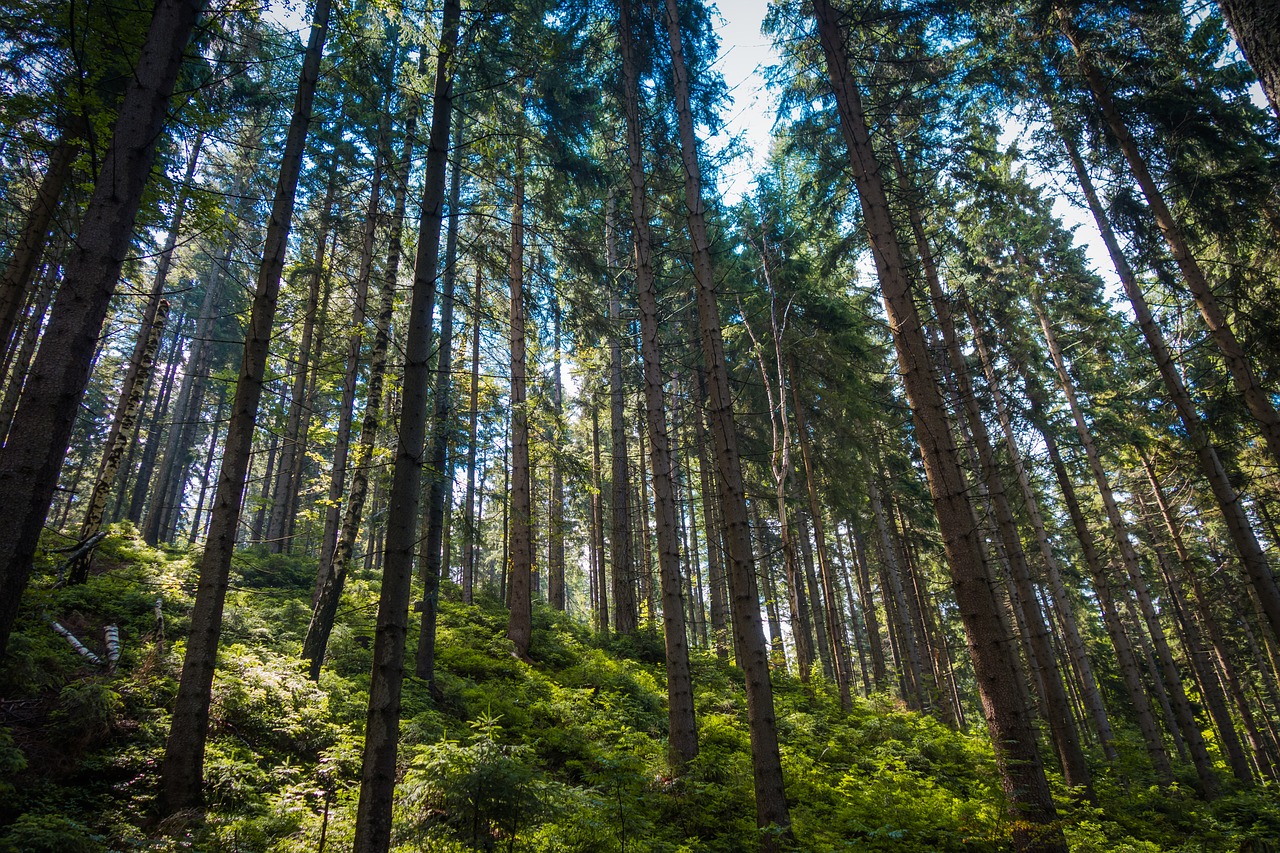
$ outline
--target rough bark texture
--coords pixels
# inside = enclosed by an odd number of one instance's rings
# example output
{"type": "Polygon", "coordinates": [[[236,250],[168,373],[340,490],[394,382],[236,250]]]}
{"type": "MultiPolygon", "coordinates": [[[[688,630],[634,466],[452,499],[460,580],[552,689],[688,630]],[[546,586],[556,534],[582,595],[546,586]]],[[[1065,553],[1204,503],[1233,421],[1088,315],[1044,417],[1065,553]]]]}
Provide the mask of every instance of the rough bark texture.
{"type": "Polygon", "coordinates": [[[6,443],[0,453],[0,490],[10,511],[0,515],[0,655],[2,659],[31,569],[31,565],[91,369],[95,349],[132,235],[132,230],[168,111],[168,104],[191,32],[204,5],[203,0],[162,0],[155,6],[150,28],[118,114],[114,131],[39,349],[27,379],[6,443]]]}
{"type": "Polygon", "coordinates": [[[1243,54],[1254,70],[1273,111],[1280,121],[1280,7],[1270,0],[1219,0],[1218,4],[1243,54]]]}
{"type": "Polygon", "coordinates": [[[389,849],[399,741],[400,705],[420,492],[426,418],[426,400],[430,377],[431,328],[436,290],[452,107],[453,55],[458,43],[461,0],[445,0],[437,56],[433,104],[413,287],[404,342],[405,361],[401,398],[401,412],[386,526],[382,581],[376,626],[360,790],[353,840],[353,853],[385,853],[389,849]]]}
{"type": "Polygon", "coordinates": [[[613,626],[618,633],[627,634],[635,632],[637,624],[635,593],[635,562],[631,538],[627,432],[621,354],[621,338],[626,328],[621,317],[620,279],[614,271],[618,269],[616,241],[616,225],[612,222],[614,200],[610,199],[606,230],[606,251],[609,269],[614,277],[610,292],[609,317],[612,328],[609,341],[610,443],[611,456],[610,497],[611,522],[610,527],[610,574],[614,615],[613,626]]]}
{"type": "Polygon", "coordinates": [[[936,381],[883,184],[880,165],[873,151],[857,85],[852,77],[837,14],[827,0],[812,0],[819,35],[836,98],[841,125],[884,298],[886,310],[914,420],[955,593],[969,644],[971,657],[1004,788],[1018,822],[1013,836],[1016,848],[1026,851],[1066,851],[1066,847],[1037,746],[1030,711],[1023,702],[1018,686],[1017,658],[992,592],[992,581],[985,567],[955,445],[939,386],[936,381]]]}
{"type": "Polygon", "coordinates": [[[668,756],[672,768],[680,769],[697,756],[698,745],[680,569],[680,544],[678,539],[672,458],[664,397],[664,380],[661,364],[658,306],[652,259],[650,225],[643,158],[638,78],[632,25],[631,0],[620,0],[619,32],[622,57],[623,89],[627,129],[627,144],[637,299],[640,317],[641,352],[643,360],[645,411],[654,497],[663,626],[665,640],[669,727],[668,756]]]}
{"type": "Polygon", "coordinates": [[[196,597],[191,616],[191,629],[161,771],[159,810],[163,816],[199,806],[202,800],[203,762],[212,685],[232,556],[239,524],[255,422],[258,413],[285,254],[321,58],[330,19],[330,0],[317,0],[280,169],[263,256],[258,275],[240,373],[234,397],[205,550],[201,559],[196,597]]]}
{"type": "MultiPolygon", "coordinates": [[[[125,454],[134,438],[143,400],[144,383],[138,381],[139,377],[147,375],[152,368],[169,312],[169,302],[161,299],[149,325],[140,327],[138,339],[139,344],[128,366],[122,396],[93,489],[87,502],[79,537],[81,542],[85,542],[98,533],[102,526],[108,497],[125,454]]],[[[81,553],[69,564],[67,581],[71,584],[79,584],[87,580],[92,553],[90,549],[81,553]]]]}
{"type": "Polygon", "coordinates": [[[763,851],[774,851],[791,842],[790,817],[785,795],[769,671],[769,654],[764,635],[743,482],[711,260],[687,71],[684,60],[680,21],[676,0],[667,0],[665,5],[684,179],[688,229],[692,245],[702,352],[708,377],[710,421],[716,451],[738,656],[745,673],[757,818],[763,851]]]}

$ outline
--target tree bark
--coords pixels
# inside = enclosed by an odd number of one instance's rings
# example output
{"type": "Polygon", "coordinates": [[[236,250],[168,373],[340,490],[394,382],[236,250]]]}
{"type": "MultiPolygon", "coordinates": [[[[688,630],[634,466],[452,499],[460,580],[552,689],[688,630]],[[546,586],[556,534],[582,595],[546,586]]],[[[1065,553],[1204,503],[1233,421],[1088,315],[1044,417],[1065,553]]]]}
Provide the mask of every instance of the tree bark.
{"type": "Polygon", "coordinates": [[[554,436],[556,443],[553,447],[550,495],[548,558],[548,603],[553,609],[564,612],[567,604],[565,573],[565,497],[562,465],[558,454],[554,452],[563,435],[564,422],[563,407],[561,308],[558,295],[552,294],[554,350],[552,389],[552,403],[554,419],[554,436]]]}
{"type": "Polygon", "coordinates": [[[665,641],[669,731],[667,760],[677,773],[698,755],[698,745],[681,579],[672,457],[667,423],[659,335],[659,315],[652,260],[650,224],[643,156],[639,89],[630,0],[619,0],[619,32],[622,58],[623,98],[625,105],[637,305],[639,309],[641,350],[643,362],[645,412],[654,497],[662,616],[665,641]]]}
{"type": "Polygon", "coordinates": [[[966,300],[976,350],[980,358],[1005,441],[1006,451],[1012,461],[1027,513],[1046,571],[1052,601],[1062,627],[1068,654],[1079,677],[1084,704],[1092,720],[1103,750],[1110,762],[1118,757],[1114,744],[1114,736],[1063,578],[1060,565],[1047,533],[1037,497],[1015,438],[1011,417],[1005,404],[991,354],[972,304],[966,300]]]}
{"type": "Polygon", "coordinates": [[[45,247],[52,222],[81,146],[80,142],[65,130],[51,152],[44,175],[0,281],[0,353],[9,351],[18,326],[18,319],[33,283],[36,270],[45,247]]]}
{"type": "Polygon", "coordinates": [[[161,773],[158,809],[165,816],[202,805],[203,763],[212,687],[232,556],[238,528],[255,423],[258,412],[281,277],[321,58],[330,20],[330,0],[317,0],[288,132],[261,263],[212,511],[209,535],[200,564],[198,587],[191,617],[191,628],[161,773]]]}
{"type": "Polygon", "coordinates": [[[462,577],[462,597],[465,604],[473,603],[477,560],[476,482],[479,375],[481,303],[483,298],[480,266],[476,264],[475,285],[471,306],[472,319],[471,334],[471,365],[469,395],[469,415],[467,469],[467,482],[464,505],[464,533],[462,577]]]}
{"type": "Polygon", "coordinates": [[[1066,846],[1037,746],[1031,715],[1020,694],[1016,654],[992,592],[992,582],[982,558],[978,536],[946,410],[932,367],[882,180],[882,169],[873,151],[858,88],[852,76],[837,15],[828,0],[812,0],[819,35],[836,98],[840,120],[893,335],[951,574],[956,598],[966,630],[973,665],[1004,788],[1017,822],[1013,842],[1020,851],[1066,851],[1066,846]]]}
{"type": "Polygon", "coordinates": [[[401,694],[421,481],[432,332],[452,109],[452,90],[461,8],[461,0],[445,0],[438,43],[432,114],[412,293],[404,343],[405,361],[401,390],[401,412],[386,524],[382,580],[377,617],[359,801],[354,830],[353,853],[386,853],[390,846],[393,801],[397,770],[401,694]]]}
{"type": "MultiPolygon", "coordinates": [[[[322,285],[328,280],[325,271],[329,242],[332,235],[333,209],[338,179],[337,157],[331,157],[328,166],[329,177],[324,197],[319,210],[319,232],[312,264],[307,300],[303,312],[303,325],[292,376],[290,399],[266,533],[267,546],[271,553],[289,553],[290,546],[289,528],[299,486],[298,477],[301,462],[306,450],[307,436],[303,426],[313,402],[307,393],[308,380],[318,365],[312,358],[313,340],[324,320],[321,314],[322,285]]],[[[340,136],[344,122],[340,119],[336,130],[340,136]]]]}
{"type": "Polygon", "coordinates": [[[1142,684],[1136,656],[1122,624],[1111,586],[1094,538],[1080,506],[1074,486],[1059,452],[1057,438],[1045,419],[1043,392],[1024,365],[1020,365],[1033,424],[1043,440],[1087,567],[1093,580],[1094,591],[1117,661],[1126,692],[1158,780],[1163,786],[1172,783],[1172,767],[1162,738],[1157,727],[1149,699],[1142,684]]]}
{"type": "Polygon", "coordinates": [[[763,630],[759,598],[728,374],[725,359],[702,193],[702,181],[691,109],[689,80],[684,58],[679,13],[676,0],[665,0],[666,18],[684,178],[688,230],[691,241],[703,359],[708,377],[710,420],[716,451],[738,656],[746,675],[746,690],[758,827],[768,830],[761,835],[761,850],[770,853],[791,843],[790,817],[784,789],[769,668],[769,656],[763,630]]]}
{"type": "Polygon", "coordinates": [[[444,536],[448,487],[452,480],[452,471],[446,466],[453,409],[452,382],[454,298],[457,278],[459,211],[462,184],[461,155],[463,122],[460,118],[454,131],[454,147],[450,169],[445,260],[440,293],[440,330],[436,358],[430,450],[427,460],[427,504],[424,519],[426,530],[419,562],[423,583],[422,618],[415,664],[416,675],[435,687],[434,661],[439,591],[444,553],[444,536]]]}
{"type": "Polygon", "coordinates": [[[519,657],[527,658],[531,639],[532,586],[534,569],[529,421],[526,380],[527,363],[524,294],[524,233],[523,216],[525,180],[525,165],[522,146],[518,141],[514,164],[509,284],[510,288],[511,473],[510,500],[510,535],[508,565],[508,597],[509,615],[507,634],[519,657]]]}
{"type": "Polygon", "coordinates": [[[610,322],[609,353],[611,487],[610,567],[614,616],[613,627],[620,634],[635,633],[637,622],[635,591],[635,565],[631,534],[628,477],[628,453],[624,393],[621,358],[621,338],[626,327],[621,316],[620,278],[614,271],[618,269],[616,242],[616,226],[613,222],[613,200],[610,199],[606,223],[606,255],[614,260],[607,262],[613,279],[609,300],[609,318],[610,322]]]}
{"type": "Polygon", "coordinates": [[[1207,799],[1216,796],[1217,782],[1198,725],[1195,721],[1161,625],[1151,603],[1127,526],[1120,512],[1070,379],[1060,345],[1040,301],[1033,296],[1033,308],[1039,320],[1066,399],[1097,487],[1127,574],[1133,586],[1152,636],[1165,687],[1169,693],[1178,728],[1189,746],[1197,770],[1200,792],[1207,799]]]}
{"type": "Polygon", "coordinates": [[[1219,0],[1218,4],[1243,54],[1254,70],[1273,111],[1280,121],[1280,9],[1267,0],[1219,0]]]}

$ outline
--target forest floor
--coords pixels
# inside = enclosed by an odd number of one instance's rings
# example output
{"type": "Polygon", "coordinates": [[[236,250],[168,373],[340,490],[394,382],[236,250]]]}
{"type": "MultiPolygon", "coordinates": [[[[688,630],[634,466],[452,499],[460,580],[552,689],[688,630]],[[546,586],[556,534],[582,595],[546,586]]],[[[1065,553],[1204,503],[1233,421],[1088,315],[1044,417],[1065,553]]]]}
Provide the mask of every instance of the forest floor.
{"type": "MultiPolygon", "coordinates": [[[[319,684],[309,681],[297,656],[309,617],[315,560],[240,552],[228,601],[205,766],[207,812],[156,825],[151,811],[194,586],[192,554],[149,549],[126,528],[103,543],[89,584],[54,589],[49,566],[33,585],[0,675],[0,851],[79,853],[106,851],[316,851],[349,849],[357,799],[377,577],[354,573],[319,684]],[[118,624],[124,649],[115,671],[91,665],[48,625],[55,619],[104,659],[103,629],[118,624]]],[[[701,754],[678,781],[666,770],[663,643],[654,629],[629,637],[600,638],[566,617],[536,605],[531,665],[514,658],[505,635],[505,611],[492,597],[464,606],[446,583],[441,605],[436,696],[418,678],[405,680],[395,844],[398,851],[736,851],[756,847],[745,699],[737,671],[708,650],[693,650],[701,754]]],[[[882,695],[856,700],[852,713],[842,713],[832,689],[818,676],[808,688],[787,674],[774,677],[788,798],[800,849],[807,851],[994,851],[1007,849],[1010,827],[980,719],[961,734],[882,695]]],[[[1141,769],[1141,745],[1121,727],[1122,760],[1110,768],[1094,755],[1098,806],[1074,801],[1054,776],[1065,831],[1074,851],[1280,851],[1280,800],[1275,789],[1228,789],[1212,804],[1195,798],[1192,774],[1170,789],[1156,788],[1141,769]]]]}

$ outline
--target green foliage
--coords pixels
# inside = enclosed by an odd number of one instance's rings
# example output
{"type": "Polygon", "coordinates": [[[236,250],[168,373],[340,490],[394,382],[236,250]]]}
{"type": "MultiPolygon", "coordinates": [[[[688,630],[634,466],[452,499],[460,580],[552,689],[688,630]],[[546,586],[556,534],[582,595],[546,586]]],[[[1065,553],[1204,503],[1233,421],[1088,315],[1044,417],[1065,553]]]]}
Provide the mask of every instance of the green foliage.
{"type": "MultiPolygon", "coordinates": [[[[402,781],[397,791],[395,841],[398,851],[518,850],[533,853],[737,853],[757,846],[750,745],[740,673],[707,650],[692,653],[701,753],[677,778],[666,765],[664,674],[653,631],[601,643],[563,615],[535,608],[534,665],[517,660],[505,636],[505,613],[497,600],[472,605],[441,602],[437,697],[414,679],[406,681],[402,727],[402,781]]],[[[368,672],[360,620],[338,625],[334,659],[316,685],[296,657],[308,593],[232,591],[227,642],[220,655],[205,768],[207,815],[160,838],[140,819],[148,813],[181,649],[148,634],[155,588],[165,589],[166,610],[177,614],[187,601],[168,580],[186,560],[116,540],[110,547],[138,549],[111,574],[91,579],[106,605],[79,592],[49,591],[53,604],[74,603],[85,624],[103,619],[100,605],[119,613],[132,645],[116,674],[90,674],[54,642],[46,645],[39,624],[23,625],[16,657],[37,653],[55,665],[42,679],[22,681],[47,700],[46,741],[66,741],[66,731],[96,732],[46,767],[49,743],[0,730],[0,851],[139,849],[301,853],[317,849],[322,833],[333,849],[349,848],[358,795],[368,672]]],[[[829,687],[817,679],[809,688],[780,673],[774,686],[786,785],[797,838],[805,851],[993,851],[1007,849],[1010,829],[989,743],[980,735],[958,733],[879,694],[843,712],[829,687]]],[[[1066,804],[1062,820],[1073,849],[1083,851],[1261,851],[1280,834],[1280,811],[1269,790],[1231,792],[1207,805],[1179,787],[1169,791],[1132,784],[1135,773],[1098,775],[1099,807],[1066,804]]],[[[371,604],[375,590],[357,581],[351,593],[357,609],[371,604]]]]}
{"type": "Polygon", "coordinates": [[[39,814],[29,813],[22,816],[0,836],[0,853],[99,853],[106,850],[102,837],[94,834],[84,825],[59,814],[39,814]]]}

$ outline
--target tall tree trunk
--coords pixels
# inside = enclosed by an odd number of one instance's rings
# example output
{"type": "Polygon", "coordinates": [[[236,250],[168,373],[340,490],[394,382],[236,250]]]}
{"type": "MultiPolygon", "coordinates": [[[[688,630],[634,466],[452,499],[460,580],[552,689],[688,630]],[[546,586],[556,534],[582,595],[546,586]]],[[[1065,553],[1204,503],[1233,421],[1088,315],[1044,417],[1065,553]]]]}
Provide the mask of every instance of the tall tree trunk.
{"type": "Polygon", "coordinates": [[[645,412],[654,496],[662,615],[665,641],[669,728],[668,761],[677,772],[697,756],[698,745],[681,579],[673,467],[668,430],[659,338],[659,314],[652,259],[650,224],[643,157],[639,86],[630,0],[619,0],[620,17],[619,26],[623,81],[637,303],[639,311],[641,352],[643,363],[645,412]]]}
{"type": "Polygon", "coordinates": [[[353,853],[385,853],[389,849],[399,740],[400,704],[420,492],[432,332],[450,131],[454,56],[458,41],[461,0],[445,0],[438,45],[432,112],[413,287],[404,343],[405,359],[401,398],[401,411],[385,536],[382,580],[376,626],[360,793],[354,830],[353,853]]]}
{"type": "Polygon", "coordinates": [[[904,692],[912,705],[923,710],[930,710],[925,696],[923,661],[918,645],[902,580],[902,574],[895,547],[886,518],[885,509],[878,484],[880,473],[868,468],[868,494],[877,535],[880,559],[887,584],[882,584],[882,592],[886,595],[886,609],[892,596],[891,622],[893,615],[897,617],[897,645],[905,667],[901,669],[905,688],[904,692]]]}
{"type": "Polygon", "coordinates": [[[784,789],[769,668],[769,656],[763,629],[729,380],[725,359],[702,193],[702,179],[692,116],[689,80],[684,58],[679,13],[676,0],[665,0],[667,27],[684,178],[688,229],[692,247],[703,358],[708,375],[709,415],[716,451],[737,648],[745,676],[758,827],[777,827],[761,835],[761,850],[767,853],[791,843],[790,817],[784,789]]]}
{"type": "Polygon", "coordinates": [[[850,525],[851,537],[853,541],[859,595],[866,624],[872,664],[872,677],[876,689],[883,689],[886,681],[886,667],[883,644],[871,583],[866,549],[862,534],[854,531],[850,525]]]}
{"type": "Polygon", "coordinates": [[[597,630],[607,635],[610,626],[607,588],[604,564],[604,531],[601,451],[600,444],[599,411],[598,399],[594,395],[591,406],[592,426],[591,430],[592,444],[592,483],[591,502],[594,555],[593,575],[596,594],[595,608],[597,630]]]}
{"type": "Polygon", "coordinates": [[[620,279],[614,271],[618,269],[613,199],[610,198],[606,222],[606,250],[608,267],[613,278],[609,300],[610,337],[609,344],[610,432],[611,468],[610,484],[611,490],[610,562],[612,594],[614,609],[613,628],[620,634],[634,633],[637,622],[635,594],[635,562],[632,546],[629,499],[627,431],[621,357],[621,338],[627,328],[621,316],[620,279]]]}
{"type": "MultiPolygon", "coordinates": [[[[343,513],[343,492],[348,472],[348,461],[356,395],[368,315],[368,291],[372,275],[376,233],[379,222],[385,164],[388,154],[390,116],[385,112],[380,122],[375,144],[373,170],[361,239],[359,261],[353,296],[354,314],[346,349],[341,400],[330,472],[313,605],[334,569],[334,554],[343,513]]],[[[384,94],[384,111],[389,101],[390,91],[384,94]]],[[[398,50],[393,56],[393,64],[398,55],[398,50]]]]}
{"type": "Polygon", "coordinates": [[[1030,712],[1020,694],[1017,657],[992,591],[992,582],[982,558],[978,536],[946,410],[932,367],[881,176],[883,171],[873,151],[858,89],[852,76],[837,15],[828,0],[812,0],[820,38],[836,99],[843,133],[877,267],[886,308],[913,416],[958,604],[969,642],[971,657],[1005,791],[1018,822],[1013,836],[1016,848],[1026,851],[1066,851],[1066,846],[1038,750],[1030,712]]]}
{"type": "Polygon", "coordinates": [[[1273,111],[1280,121],[1280,9],[1267,0],[1219,0],[1218,4],[1243,54],[1254,70],[1273,111]]]}
{"type": "MultiPolygon", "coordinates": [[[[225,252],[214,263],[199,312],[175,408],[175,416],[171,421],[160,465],[157,481],[152,488],[141,526],[144,540],[153,546],[170,535],[172,522],[182,501],[182,490],[185,483],[183,472],[187,471],[193,459],[197,422],[203,402],[213,350],[213,332],[220,311],[225,271],[230,261],[232,250],[233,230],[229,225],[224,232],[225,252]]],[[[243,189],[238,180],[237,189],[243,189]]]]}
{"type": "MultiPolygon", "coordinates": [[[[1269,393],[1260,384],[1243,347],[1238,340],[1201,267],[1194,255],[1181,224],[1170,210],[1117,106],[1100,72],[1093,63],[1080,33],[1066,9],[1060,5],[1056,9],[1063,32],[1071,43],[1096,104],[1119,146],[1188,288],[1196,300],[1211,337],[1217,346],[1237,388],[1258,425],[1274,464],[1280,465],[1280,419],[1269,393]]],[[[1280,621],[1280,592],[1268,606],[1278,608],[1268,613],[1273,625],[1280,621]]]]}
{"type": "MultiPolygon", "coordinates": [[[[1193,618],[1184,618],[1188,635],[1186,652],[1201,673],[1201,693],[1218,730],[1219,745],[1233,774],[1243,784],[1252,784],[1253,777],[1223,693],[1214,671],[1209,645],[1205,643],[1202,632],[1193,618]]],[[[1139,453],[1142,463],[1167,532],[1173,545],[1184,577],[1195,578],[1196,567],[1184,540],[1152,461],[1145,453],[1139,453]]],[[[1180,596],[1171,573],[1166,582],[1171,595],[1180,596]]],[[[1197,580],[1192,587],[1193,598],[1198,602],[1200,597],[1197,580]]]]}
{"type": "Polygon", "coordinates": [[[478,412],[481,302],[483,297],[480,265],[476,264],[475,285],[471,306],[472,319],[471,334],[471,370],[470,374],[467,473],[467,482],[464,506],[464,534],[462,578],[462,597],[465,604],[473,603],[477,557],[476,541],[478,532],[476,517],[476,495],[475,491],[476,471],[478,412]]]}
{"type": "Polygon", "coordinates": [[[507,635],[514,645],[517,656],[527,657],[531,638],[532,583],[534,566],[529,421],[526,381],[527,370],[523,216],[525,180],[525,164],[522,146],[518,141],[514,164],[509,285],[510,289],[511,450],[510,531],[508,566],[508,593],[509,615],[507,635]]]}
{"type": "Polygon", "coordinates": [[[1207,799],[1216,795],[1217,783],[1199,727],[1196,723],[1162,629],[1151,603],[1127,526],[1120,512],[1111,487],[1079,404],[1057,337],[1039,300],[1033,296],[1033,308],[1038,318],[1090,467],[1127,573],[1137,595],[1145,618],[1150,628],[1165,687],[1169,692],[1178,728],[1188,744],[1197,770],[1200,792],[1207,799]]]}
{"type": "Polygon", "coordinates": [[[838,583],[828,550],[808,431],[807,417],[795,384],[795,364],[790,366],[794,409],[804,471],[814,536],[814,543],[825,610],[824,610],[831,646],[833,669],[842,706],[846,711],[852,709],[850,658],[848,653],[838,591],[838,583]]]}
{"type": "Polygon", "coordinates": [[[562,463],[555,450],[563,434],[564,425],[563,404],[561,308],[558,294],[552,293],[552,300],[554,356],[552,386],[552,402],[556,443],[552,446],[548,557],[548,603],[553,609],[564,612],[567,604],[565,574],[565,499],[562,463]]]}
{"type": "Polygon", "coordinates": [[[899,183],[908,210],[910,223],[934,310],[956,386],[958,397],[969,426],[980,468],[994,512],[1027,630],[1026,640],[1034,654],[1035,674],[1055,750],[1067,785],[1083,789],[1088,799],[1095,799],[1091,778],[1080,743],[1070,704],[1051,644],[1045,618],[1034,589],[1030,568],[1005,485],[962,351],[949,301],[942,288],[915,194],[915,188],[896,143],[891,138],[890,143],[896,162],[899,183]]]}
{"type": "Polygon", "coordinates": [[[330,0],[317,0],[285,146],[249,323],[210,522],[210,532],[200,564],[198,587],[191,617],[191,627],[161,773],[158,809],[163,816],[199,806],[202,802],[203,762],[212,687],[224,604],[240,515],[255,422],[258,412],[286,249],[320,64],[330,18],[330,0]]]}
{"type": "Polygon", "coordinates": [[[1078,147],[1057,114],[1053,112],[1056,130],[1065,148],[1088,205],[1168,393],[1186,433],[1186,440],[1195,453],[1201,472],[1209,483],[1234,547],[1263,606],[1273,630],[1280,634],[1280,592],[1268,561],[1247,518],[1239,493],[1232,484],[1204,423],[1173,360],[1163,333],[1154,318],[1134,271],[1121,250],[1119,242],[1101,203],[1078,147]]]}
{"type": "Polygon", "coordinates": [[[59,206],[59,200],[71,174],[82,144],[69,129],[64,129],[62,136],[51,151],[44,175],[0,281],[0,352],[7,352],[18,327],[18,320],[35,278],[35,273],[45,247],[54,216],[59,206]]]}
{"type": "Polygon", "coordinates": [[[0,515],[0,660],[4,655],[38,543],[92,367],[93,355],[129,247],[133,228],[169,108],[169,100],[193,29],[204,4],[203,0],[160,0],[154,9],[149,31],[119,110],[110,146],[105,156],[39,350],[28,374],[6,444],[0,451],[0,491],[11,511],[0,515]]]}
{"type": "Polygon", "coordinates": [[[42,281],[35,296],[18,344],[11,360],[11,369],[0,406],[0,445],[4,444],[38,343],[45,316],[56,287],[52,277],[58,266],[51,261],[42,277],[42,281]]]}
{"type": "Polygon", "coordinates": [[[436,357],[430,449],[427,459],[427,504],[423,521],[427,529],[419,562],[423,583],[422,618],[415,664],[416,675],[435,687],[434,661],[439,590],[444,553],[444,536],[448,490],[452,477],[447,461],[453,406],[452,383],[454,298],[457,278],[459,211],[462,184],[461,149],[463,141],[463,122],[460,117],[455,129],[448,200],[448,215],[445,251],[445,261],[440,290],[440,331],[436,357]]]}

